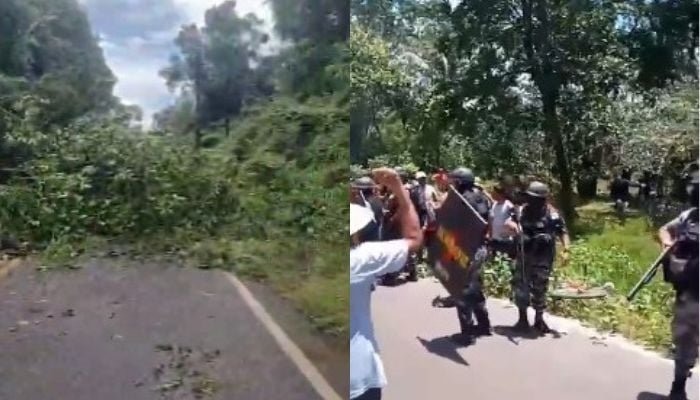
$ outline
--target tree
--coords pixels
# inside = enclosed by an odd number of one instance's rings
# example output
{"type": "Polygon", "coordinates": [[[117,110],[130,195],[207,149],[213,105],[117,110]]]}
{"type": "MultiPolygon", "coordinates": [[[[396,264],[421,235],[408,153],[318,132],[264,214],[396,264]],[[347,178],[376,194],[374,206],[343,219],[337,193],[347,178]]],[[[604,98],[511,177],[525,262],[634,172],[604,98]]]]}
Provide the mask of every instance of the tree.
{"type": "Polygon", "coordinates": [[[282,38],[297,42],[308,42],[318,44],[344,42],[349,38],[350,28],[350,8],[348,0],[273,0],[270,2],[276,22],[275,29],[282,38]]]}
{"type": "Polygon", "coordinates": [[[22,113],[14,107],[22,97],[30,93],[38,99],[34,103],[41,126],[64,125],[80,115],[97,110],[106,112],[118,103],[112,94],[115,79],[105,62],[102,52],[97,43],[86,16],[76,0],[59,0],[53,1],[31,0],[25,1],[7,0],[0,3],[0,84],[13,90],[3,91],[0,100],[0,107],[22,113]]]}
{"type": "Polygon", "coordinates": [[[351,136],[350,145],[351,163],[358,163],[366,161],[368,143],[379,141],[381,136],[380,121],[388,109],[392,98],[396,96],[405,84],[399,70],[391,64],[391,54],[387,43],[377,36],[358,25],[352,27],[350,44],[351,68],[351,121],[350,132],[351,136]]]}
{"type": "Polygon", "coordinates": [[[621,93],[621,88],[629,76],[629,61],[616,29],[616,23],[619,12],[615,2],[599,2],[585,1],[563,3],[545,0],[497,1],[461,1],[448,15],[453,27],[439,41],[438,47],[454,64],[456,89],[449,95],[452,97],[450,115],[464,125],[460,130],[467,132],[476,123],[488,123],[496,115],[507,121],[510,110],[539,110],[535,117],[545,135],[545,143],[554,153],[555,171],[561,186],[560,199],[562,210],[569,219],[574,217],[572,159],[581,155],[572,153],[568,146],[573,136],[582,132],[563,130],[570,124],[575,124],[575,119],[568,120],[572,113],[588,109],[595,104],[605,106],[621,93]],[[472,102],[465,108],[465,100],[472,102]]]}
{"type": "Polygon", "coordinates": [[[260,31],[261,21],[251,13],[240,19],[235,11],[235,1],[226,1],[220,5],[212,8],[206,12],[204,33],[207,39],[206,58],[209,68],[205,93],[209,115],[208,119],[214,121],[223,118],[225,122],[226,136],[229,136],[229,119],[239,114],[244,104],[259,95],[254,68],[254,64],[260,61],[259,52],[260,46],[268,41],[268,36],[260,31]]]}
{"type": "Polygon", "coordinates": [[[698,39],[698,0],[659,0],[649,1],[635,0],[625,9],[622,15],[624,39],[638,66],[637,82],[643,89],[660,88],[679,81],[686,77],[697,79],[698,63],[697,59],[698,39]]]}
{"type": "Polygon", "coordinates": [[[161,76],[165,79],[168,86],[171,90],[178,88],[182,90],[191,90],[194,95],[195,111],[195,128],[195,150],[201,146],[201,131],[204,120],[204,93],[207,78],[205,60],[205,39],[201,31],[196,24],[190,24],[182,27],[175,41],[182,55],[172,55],[169,66],[161,70],[161,76]]]}
{"type": "Polygon", "coordinates": [[[174,104],[154,114],[153,119],[153,128],[157,130],[170,132],[182,135],[190,132],[194,125],[195,117],[194,113],[195,107],[193,96],[190,92],[183,92],[177,99],[174,104]]]}
{"type": "Polygon", "coordinates": [[[187,90],[193,94],[195,109],[195,147],[199,148],[201,137],[201,128],[223,118],[228,136],[230,119],[238,115],[245,103],[259,96],[269,95],[270,89],[264,78],[259,75],[255,68],[256,64],[261,62],[259,55],[260,46],[268,41],[268,36],[260,31],[261,21],[251,14],[239,18],[235,10],[236,1],[227,1],[208,10],[205,15],[205,26],[201,29],[194,24],[183,26],[176,40],[180,54],[172,56],[170,65],[161,71],[161,75],[171,89],[187,90]]]}

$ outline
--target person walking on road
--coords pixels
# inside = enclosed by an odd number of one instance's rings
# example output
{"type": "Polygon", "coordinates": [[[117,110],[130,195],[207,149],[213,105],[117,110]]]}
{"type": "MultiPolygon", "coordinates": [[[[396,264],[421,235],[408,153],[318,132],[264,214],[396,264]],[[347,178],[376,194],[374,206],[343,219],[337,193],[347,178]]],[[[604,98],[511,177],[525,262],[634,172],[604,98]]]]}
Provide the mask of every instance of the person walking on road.
{"type": "Polygon", "coordinates": [[[527,308],[531,305],[535,311],[534,328],[542,334],[551,332],[543,318],[543,314],[546,307],[546,295],[556,253],[556,246],[555,239],[559,237],[564,247],[564,262],[568,261],[569,239],[564,221],[559,214],[547,201],[549,190],[546,184],[533,180],[525,193],[526,203],[509,222],[510,229],[518,232],[522,237],[522,249],[523,254],[519,254],[512,280],[513,293],[515,302],[519,312],[519,317],[515,326],[516,330],[525,331],[530,329],[527,314],[527,308]]]}
{"type": "Polygon", "coordinates": [[[404,266],[411,252],[417,251],[422,243],[422,234],[416,212],[412,205],[407,191],[403,189],[401,181],[396,171],[383,168],[373,171],[374,180],[377,184],[386,186],[395,197],[397,205],[395,216],[401,231],[402,239],[380,242],[369,242],[365,240],[366,233],[372,231],[373,213],[367,208],[354,204],[350,204],[350,237],[351,241],[350,264],[350,400],[381,400],[381,390],[387,383],[382,362],[379,354],[372,323],[370,302],[372,284],[378,276],[398,271],[404,266]]]}
{"type": "Polygon", "coordinates": [[[675,348],[674,363],[674,379],[669,397],[670,400],[687,400],[686,389],[686,381],[698,357],[698,321],[699,313],[698,290],[700,277],[698,271],[698,203],[700,196],[698,188],[700,182],[697,170],[692,173],[687,189],[691,207],[669,222],[659,230],[659,238],[664,248],[671,248],[671,253],[664,265],[664,279],[673,285],[676,293],[671,329],[673,342],[675,348]]]}
{"type": "MultiPolygon", "coordinates": [[[[461,299],[455,299],[461,333],[454,338],[461,345],[471,344],[476,336],[491,335],[491,326],[488,312],[486,308],[486,299],[483,293],[481,269],[488,255],[485,236],[482,243],[475,253],[469,265],[469,276],[464,288],[461,299]],[[472,317],[476,318],[476,326],[472,317]]],[[[474,187],[475,177],[472,171],[466,168],[456,168],[448,176],[455,188],[481,217],[488,222],[489,216],[490,204],[488,199],[481,190],[474,187]]]]}

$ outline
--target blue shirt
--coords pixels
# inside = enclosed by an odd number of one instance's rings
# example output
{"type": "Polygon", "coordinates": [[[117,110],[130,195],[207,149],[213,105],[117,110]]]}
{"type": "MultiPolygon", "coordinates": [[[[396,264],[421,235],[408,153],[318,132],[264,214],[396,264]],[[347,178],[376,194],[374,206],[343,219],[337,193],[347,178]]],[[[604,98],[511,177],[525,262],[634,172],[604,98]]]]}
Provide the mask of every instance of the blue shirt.
{"type": "Polygon", "coordinates": [[[402,239],[384,242],[365,242],[351,249],[350,254],[350,390],[350,399],[356,398],[370,389],[384,387],[387,383],[382,362],[379,354],[372,323],[370,302],[372,285],[377,277],[389,273],[399,271],[405,264],[409,255],[408,244],[406,240],[402,239]]]}

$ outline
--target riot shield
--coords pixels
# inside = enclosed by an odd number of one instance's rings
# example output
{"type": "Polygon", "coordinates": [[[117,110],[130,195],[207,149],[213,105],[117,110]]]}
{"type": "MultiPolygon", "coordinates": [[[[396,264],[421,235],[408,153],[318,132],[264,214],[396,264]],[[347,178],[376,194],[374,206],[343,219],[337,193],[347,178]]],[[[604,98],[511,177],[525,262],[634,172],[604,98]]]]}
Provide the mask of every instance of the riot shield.
{"type": "Polygon", "coordinates": [[[470,273],[469,266],[476,252],[484,243],[487,224],[472,207],[451,185],[448,196],[440,208],[436,210],[436,217],[437,229],[428,244],[428,251],[434,274],[451,295],[455,298],[459,298],[470,273]]]}

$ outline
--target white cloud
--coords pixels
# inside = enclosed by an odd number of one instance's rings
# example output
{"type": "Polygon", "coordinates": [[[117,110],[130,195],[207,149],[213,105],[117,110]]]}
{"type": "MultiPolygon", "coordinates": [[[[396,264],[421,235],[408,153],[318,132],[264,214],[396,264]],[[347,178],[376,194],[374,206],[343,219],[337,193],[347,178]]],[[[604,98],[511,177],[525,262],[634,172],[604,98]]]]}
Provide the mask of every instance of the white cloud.
{"type": "MultiPolygon", "coordinates": [[[[168,90],[163,79],[158,74],[161,69],[167,65],[169,57],[175,50],[173,42],[182,23],[192,23],[203,24],[205,11],[210,8],[221,3],[221,0],[162,0],[170,6],[174,5],[175,9],[154,7],[159,0],[149,0],[150,9],[160,15],[154,15],[150,12],[133,13],[134,7],[142,0],[109,0],[105,3],[100,0],[79,0],[90,12],[94,30],[101,34],[100,44],[104,51],[107,62],[118,80],[115,89],[115,95],[121,98],[124,103],[140,105],[144,112],[144,126],[150,127],[153,114],[174,101],[174,96],[168,90]],[[106,16],[105,4],[110,5],[110,10],[116,12],[121,9],[125,10],[123,15],[106,16]]],[[[236,9],[240,16],[252,12],[263,20],[265,30],[272,34],[273,17],[269,5],[263,0],[238,0],[236,9]]]]}
{"type": "MultiPolygon", "coordinates": [[[[202,25],[204,20],[204,15],[207,9],[224,2],[220,0],[174,0],[174,2],[188,18],[192,22],[202,25]]],[[[249,13],[253,13],[266,22],[266,24],[271,24],[272,20],[272,15],[270,7],[265,0],[236,0],[236,9],[240,16],[249,13]]]]}

